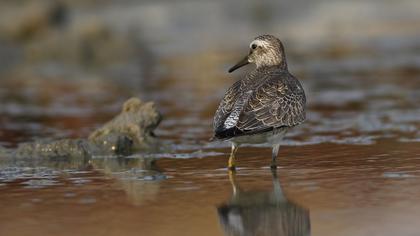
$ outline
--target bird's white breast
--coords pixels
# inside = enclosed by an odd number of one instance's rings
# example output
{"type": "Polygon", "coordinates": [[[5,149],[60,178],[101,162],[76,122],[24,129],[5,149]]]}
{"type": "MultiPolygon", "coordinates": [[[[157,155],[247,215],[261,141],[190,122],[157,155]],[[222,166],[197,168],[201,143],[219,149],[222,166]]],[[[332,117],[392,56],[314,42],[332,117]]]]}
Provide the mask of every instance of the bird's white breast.
{"type": "Polygon", "coordinates": [[[287,127],[284,127],[276,129],[275,130],[257,134],[240,136],[231,138],[229,141],[239,144],[260,144],[264,143],[273,144],[278,144],[283,138],[287,132],[289,128],[287,127]]]}

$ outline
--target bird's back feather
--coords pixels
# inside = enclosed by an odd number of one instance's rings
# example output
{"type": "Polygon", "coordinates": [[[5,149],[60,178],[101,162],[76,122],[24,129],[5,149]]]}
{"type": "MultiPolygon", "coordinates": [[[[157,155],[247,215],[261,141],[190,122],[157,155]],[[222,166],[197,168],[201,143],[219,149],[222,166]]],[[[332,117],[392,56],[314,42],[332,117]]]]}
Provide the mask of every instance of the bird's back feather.
{"type": "Polygon", "coordinates": [[[270,68],[263,68],[257,69],[247,75],[245,79],[237,81],[233,86],[228,89],[215,114],[213,125],[216,139],[228,139],[236,136],[249,135],[265,132],[282,127],[291,127],[302,123],[305,119],[305,110],[306,100],[304,91],[298,80],[287,71],[274,67],[270,68]]]}

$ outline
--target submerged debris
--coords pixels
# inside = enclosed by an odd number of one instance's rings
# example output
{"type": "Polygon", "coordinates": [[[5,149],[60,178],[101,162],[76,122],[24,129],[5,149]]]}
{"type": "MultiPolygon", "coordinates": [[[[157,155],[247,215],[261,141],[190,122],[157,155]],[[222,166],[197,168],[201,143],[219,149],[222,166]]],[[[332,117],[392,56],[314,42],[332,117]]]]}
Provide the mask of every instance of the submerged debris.
{"type": "Polygon", "coordinates": [[[20,144],[14,153],[14,156],[19,158],[36,157],[43,157],[47,158],[56,157],[60,158],[63,157],[83,157],[87,154],[90,149],[86,140],[80,139],[63,139],[65,140],[49,141],[39,141],[27,143],[20,144]]]}
{"type": "MultiPolygon", "coordinates": [[[[13,151],[13,156],[19,158],[37,157],[44,158],[83,158],[90,157],[94,155],[121,155],[126,156],[131,154],[135,151],[146,151],[156,146],[157,140],[153,134],[153,130],[157,127],[161,120],[161,116],[155,107],[154,102],[143,102],[137,98],[131,98],[125,102],[121,113],[102,127],[92,133],[88,139],[66,139],[51,141],[42,140],[34,142],[20,144],[17,149],[13,151]]],[[[0,153],[4,153],[1,148],[0,153]]]]}
{"type": "Polygon", "coordinates": [[[156,142],[153,131],[159,124],[161,120],[161,116],[155,107],[154,102],[143,102],[137,98],[131,98],[124,103],[122,112],[113,119],[107,123],[101,128],[93,132],[89,137],[90,141],[96,144],[106,144],[111,134],[112,137],[115,133],[117,137],[124,136],[132,140],[133,144],[132,146],[134,150],[149,148],[156,142]]]}

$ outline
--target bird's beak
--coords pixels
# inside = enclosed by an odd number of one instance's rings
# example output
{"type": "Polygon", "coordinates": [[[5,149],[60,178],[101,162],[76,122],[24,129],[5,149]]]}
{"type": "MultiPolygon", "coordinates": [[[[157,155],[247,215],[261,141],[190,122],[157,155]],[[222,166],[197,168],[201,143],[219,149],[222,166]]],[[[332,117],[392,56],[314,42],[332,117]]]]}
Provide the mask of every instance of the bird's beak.
{"type": "Polygon", "coordinates": [[[249,60],[248,56],[247,56],[244,58],[235,65],[228,70],[229,74],[230,73],[241,67],[246,65],[250,63],[249,60]]]}

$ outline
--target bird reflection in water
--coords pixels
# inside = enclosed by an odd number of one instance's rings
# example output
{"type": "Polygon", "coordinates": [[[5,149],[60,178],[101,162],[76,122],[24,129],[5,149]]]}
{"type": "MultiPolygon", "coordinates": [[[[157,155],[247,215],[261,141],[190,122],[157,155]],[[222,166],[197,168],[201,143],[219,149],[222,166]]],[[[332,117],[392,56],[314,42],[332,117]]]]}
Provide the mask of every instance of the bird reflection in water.
{"type": "Polygon", "coordinates": [[[305,236],[310,235],[310,219],[308,210],[288,200],[283,192],[275,170],[272,173],[273,191],[242,191],[237,183],[234,172],[230,172],[229,175],[233,190],[233,195],[230,200],[218,207],[218,213],[222,227],[226,235],[255,236],[305,236]]]}

